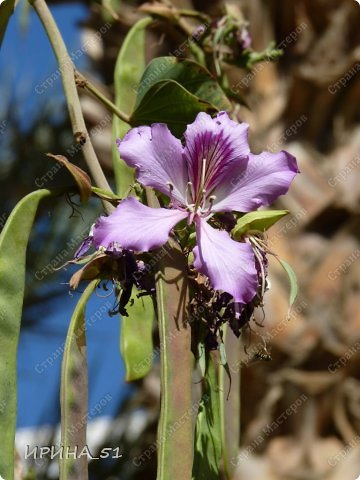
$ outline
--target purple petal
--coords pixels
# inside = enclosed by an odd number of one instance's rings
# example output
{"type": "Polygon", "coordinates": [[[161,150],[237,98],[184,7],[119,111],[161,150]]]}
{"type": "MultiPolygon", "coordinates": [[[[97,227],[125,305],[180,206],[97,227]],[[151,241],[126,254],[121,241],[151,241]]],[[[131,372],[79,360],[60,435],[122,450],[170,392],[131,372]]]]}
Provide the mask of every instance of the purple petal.
{"type": "Polygon", "coordinates": [[[123,256],[124,256],[124,248],[117,242],[111,242],[107,245],[105,253],[108,255],[112,256],[115,258],[119,258],[123,256]]]}
{"type": "Polygon", "coordinates": [[[208,277],[213,288],[217,290],[222,290],[231,294],[236,302],[247,303],[251,301],[257,292],[258,281],[254,255],[251,246],[246,243],[234,242],[226,232],[217,230],[210,226],[204,219],[196,217],[197,245],[193,250],[195,257],[194,265],[197,270],[208,277]]]}
{"type": "Polygon", "coordinates": [[[74,258],[77,259],[83,256],[91,247],[93,243],[93,238],[92,234],[89,234],[89,235],[81,244],[77,250],[74,255],[74,258]]]}
{"type": "Polygon", "coordinates": [[[99,218],[94,229],[94,241],[97,248],[102,247],[108,248],[115,243],[127,249],[139,251],[147,251],[161,246],[166,243],[169,237],[170,230],[180,221],[187,217],[187,213],[175,209],[153,208],[148,207],[139,202],[133,197],[129,197],[122,201],[113,213],[109,216],[99,218]]]}
{"type": "Polygon", "coordinates": [[[206,160],[205,173],[205,188],[208,193],[220,182],[228,167],[235,162],[241,162],[249,154],[249,148],[247,139],[248,133],[248,124],[244,123],[240,124],[231,120],[226,112],[221,112],[213,118],[208,114],[201,112],[197,116],[194,122],[188,126],[185,133],[186,145],[184,151],[184,155],[188,164],[189,178],[193,185],[196,192],[198,192],[200,186],[204,159],[206,160]]]}
{"type": "Polygon", "coordinates": [[[267,152],[263,152],[258,155],[250,154],[246,169],[244,166],[234,165],[232,169],[228,171],[226,176],[218,187],[212,192],[216,197],[212,211],[231,211],[248,212],[272,203],[281,195],[287,192],[294,177],[299,172],[295,157],[284,151],[274,154],[267,152]]]}
{"type": "Polygon", "coordinates": [[[173,136],[165,124],[154,124],[150,127],[146,126],[131,129],[126,135],[123,140],[118,142],[118,147],[121,158],[126,162],[128,166],[136,168],[138,180],[144,185],[152,187],[169,196],[170,192],[169,182],[173,185],[172,197],[181,203],[185,203],[185,194],[187,182],[187,175],[186,164],[182,154],[183,148],[180,140],[173,136]]]}

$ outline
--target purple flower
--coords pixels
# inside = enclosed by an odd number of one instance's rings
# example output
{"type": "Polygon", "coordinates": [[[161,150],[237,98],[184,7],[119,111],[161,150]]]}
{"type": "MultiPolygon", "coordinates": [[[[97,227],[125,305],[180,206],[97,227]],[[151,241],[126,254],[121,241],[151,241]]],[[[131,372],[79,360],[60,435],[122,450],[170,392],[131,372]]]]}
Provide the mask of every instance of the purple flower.
{"type": "Polygon", "coordinates": [[[118,145],[121,158],[131,167],[136,168],[137,178],[143,185],[155,188],[170,198],[169,207],[156,209],[145,206],[133,197],[125,198],[110,216],[99,218],[94,230],[94,246],[107,248],[110,243],[117,242],[127,249],[138,251],[149,251],[165,244],[173,227],[184,219],[195,224],[197,244],[193,251],[195,268],[208,277],[214,289],[227,292],[233,296],[235,301],[245,304],[252,300],[257,290],[258,278],[253,250],[249,242],[242,243],[232,240],[227,232],[214,229],[207,221],[217,212],[248,212],[271,203],[280,195],[285,194],[298,170],[295,158],[285,151],[274,154],[266,152],[257,155],[251,154],[247,139],[249,125],[232,121],[224,111],[213,118],[204,113],[199,113],[194,122],[187,127],[185,134],[185,145],[171,134],[166,124],[155,124],[131,129],[118,145]]]}

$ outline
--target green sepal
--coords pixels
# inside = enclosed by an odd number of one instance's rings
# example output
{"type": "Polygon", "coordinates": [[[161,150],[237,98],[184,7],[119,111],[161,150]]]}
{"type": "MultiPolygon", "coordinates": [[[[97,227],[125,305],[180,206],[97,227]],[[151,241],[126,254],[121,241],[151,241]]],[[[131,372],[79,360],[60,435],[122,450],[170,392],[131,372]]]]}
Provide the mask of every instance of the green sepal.
{"type": "Polygon", "coordinates": [[[263,232],[267,230],[278,221],[290,212],[286,210],[262,210],[248,213],[244,215],[238,219],[236,225],[232,231],[232,236],[235,240],[239,240],[246,234],[257,231],[258,232],[263,232]]]}

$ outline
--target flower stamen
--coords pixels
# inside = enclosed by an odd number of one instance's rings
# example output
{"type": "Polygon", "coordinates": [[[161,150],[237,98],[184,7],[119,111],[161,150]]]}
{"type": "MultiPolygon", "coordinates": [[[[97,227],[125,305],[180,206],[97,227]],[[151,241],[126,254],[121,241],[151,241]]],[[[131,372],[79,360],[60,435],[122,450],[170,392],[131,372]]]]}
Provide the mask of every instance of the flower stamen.
{"type": "Polygon", "coordinates": [[[206,158],[203,158],[202,163],[201,181],[201,182],[200,186],[199,191],[203,190],[205,184],[206,166],[206,162],[207,162],[206,158]]]}
{"type": "Polygon", "coordinates": [[[262,255],[262,250],[255,237],[251,235],[252,236],[249,236],[250,243],[252,244],[254,254],[258,262],[260,268],[261,276],[261,299],[263,299],[265,293],[266,287],[266,276],[264,262],[262,255]]]}
{"type": "Polygon", "coordinates": [[[192,182],[188,181],[186,186],[185,195],[186,198],[188,203],[188,206],[192,206],[193,204],[193,197],[192,182]]]}
{"type": "Polygon", "coordinates": [[[195,213],[198,210],[202,200],[203,200],[204,203],[206,199],[205,195],[206,191],[204,188],[205,184],[206,168],[206,162],[207,162],[206,158],[203,158],[202,163],[201,179],[198,191],[197,192],[197,196],[195,205],[194,209],[195,213]]]}

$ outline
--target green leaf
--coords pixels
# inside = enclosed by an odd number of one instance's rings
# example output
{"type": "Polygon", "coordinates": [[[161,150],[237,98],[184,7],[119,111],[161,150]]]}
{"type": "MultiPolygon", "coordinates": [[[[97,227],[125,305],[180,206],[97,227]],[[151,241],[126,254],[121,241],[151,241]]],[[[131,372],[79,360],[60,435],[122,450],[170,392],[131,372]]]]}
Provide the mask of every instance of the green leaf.
{"type": "Polygon", "coordinates": [[[248,213],[244,215],[238,220],[236,225],[232,231],[233,239],[238,240],[245,234],[251,231],[259,231],[263,232],[267,230],[279,220],[290,212],[286,210],[264,210],[260,211],[256,211],[248,213]]]}
{"type": "MultiPolygon", "coordinates": [[[[88,285],[77,304],[71,319],[66,339],[62,364],[61,385],[61,444],[65,451],[74,451],[75,447],[81,452],[86,445],[86,432],[87,420],[88,398],[88,377],[86,349],[85,314],[86,305],[98,282],[97,278],[88,285]]],[[[81,479],[86,480],[88,476],[88,460],[86,455],[76,459],[65,454],[60,461],[60,480],[72,480],[81,479]]]]}
{"type": "Polygon", "coordinates": [[[183,87],[198,98],[211,104],[219,110],[227,110],[231,109],[231,104],[218,83],[208,70],[198,63],[191,60],[185,60],[170,56],[159,57],[152,60],[147,67],[140,81],[135,108],[140,104],[146,94],[155,83],[164,80],[174,80],[183,87]]]}
{"type": "Polygon", "coordinates": [[[146,93],[137,107],[131,116],[130,122],[133,126],[142,125],[147,125],[158,122],[162,122],[167,123],[173,134],[180,137],[186,129],[187,124],[192,123],[195,117],[199,112],[203,111],[214,114],[217,110],[214,106],[192,94],[178,83],[172,80],[164,80],[154,84],[146,93]]]}
{"type": "Polygon", "coordinates": [[[217,374],[217,370],[211,355],[207,352],[207,369],[204,384],[204,392],[199,407],[195,430],[195,452],[192,476],[192,480],[218,480],[220,475],[221,444],[222,440],[221,431],[220,404],[217,374]]]}
{"type": "Polygon", "coordinates": [[[146,296],[139,298],[134,294],[126,308],[129,317],[122,316],[121,323],[121,353],[125,364],[126,372],[126,381],[133,381],[144,377],[151,369],[153,361],[153,344],[152,335],[154,315],[154,310],[153,303],[150,297],[146,296]]]}
{"type": "Polygon", "coordinates": [[[297,297],[298,291],[298,285],[296,275],[293,269],[292,268],[286,261],[276,257],[279,262],[287,274],[290,282],[289,306],[288,313],[288,318],[290,318],[291,309],[297,297]]]}
{"type": "Polygon", "coordinates": [[[2,44],[8,22],[10,18],[13,13],[15,6],[15,0],[0,0],[0,49],[2,44]]]}
{"type": "MultiPolygon", "coordinates": [[[[137,87],[146,64],[145,57],[145,33],[147,26],[153,22],[152,18],[147,17],[140,20],[131,28],[126,37],[119,52],[116,63],[114,73],[115,105],[126,113],[131,113],[135,104],[137,87]]],[[[117,193],[122,197],[126,196],[130,186],[134,181],[134,170],[129,167],[120,159],[118,150],[115,142],[117,138],[123,138],[131,126],[114,115],[112,127],[113,131],[113,147],[112,151],[117,193]]]]}
{"type": "Polygon", "coordinates": [[[48,190],[38,190],[28,195],[17,204],[7,221],[0,236],[0,427],[1,437],[0,460],[0,475],[8,480],[12,480],[14,476],[14,444],[16,420],[17,386],[16,378],[17,373],[16,364],[17,348],[21,321],[25,282],[26,251],[29,237],[39,203],[44,198],[54,194],[48,190]]]}

